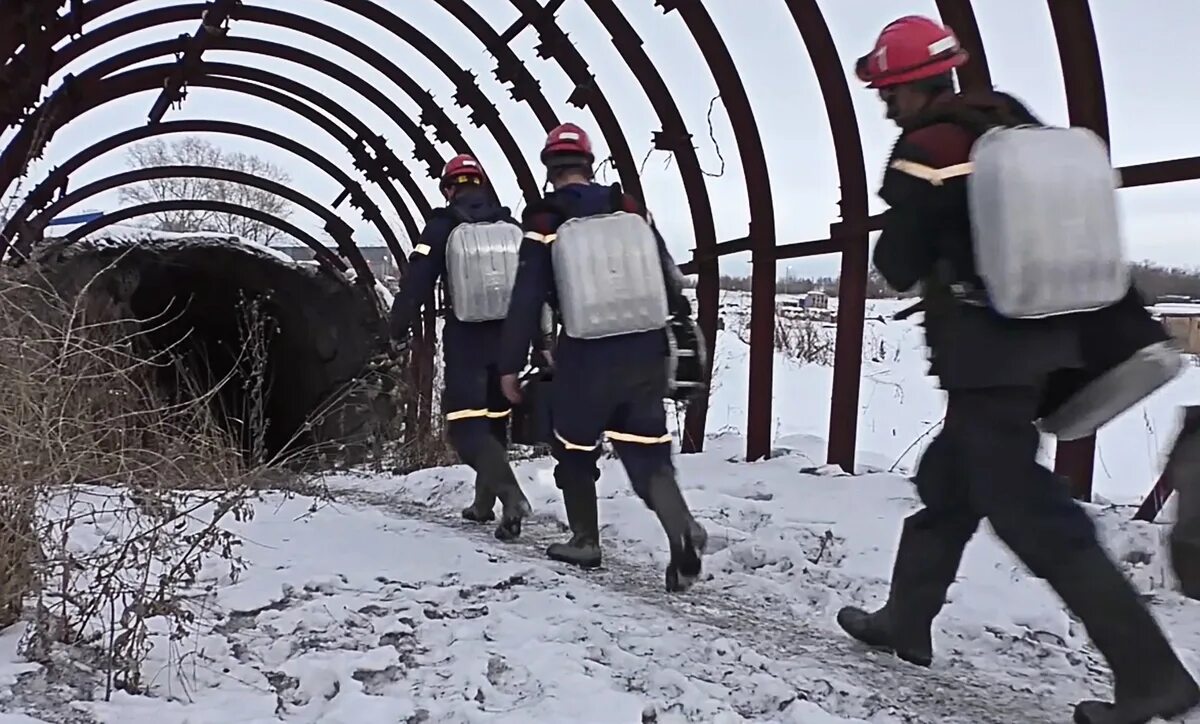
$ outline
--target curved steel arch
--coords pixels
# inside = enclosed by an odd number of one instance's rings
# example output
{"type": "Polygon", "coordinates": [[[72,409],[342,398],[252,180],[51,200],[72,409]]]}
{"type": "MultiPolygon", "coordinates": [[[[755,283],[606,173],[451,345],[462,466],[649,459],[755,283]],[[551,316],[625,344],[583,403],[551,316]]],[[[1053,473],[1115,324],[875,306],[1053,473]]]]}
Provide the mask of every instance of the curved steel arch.
{"type": "Polygon", "coordinates": [[[967,63],[955,70],[963,90],[987,90],[992,88],[991,75],[981,34],[970,0],[936,0],[938,11],[944,23],[952,29],[970,56],[967,63]]]}
{"type": "Polygon", "coordinates": [[[558,25],[553,15],[545,12],[537,0],[509,0],[512,4],[537,31],[542,42],[537,46],[538,56],[545,59],[554,59],[575,85],[575,89],[566,102],[579,108],[589,107],[608,146],[624,190],[644,202],[644,193],[628,141],[611,105],[589,68],[588,64],[558,25]]]}
{"type": "MultiPolygon", "coordinates": [[[[1049,2],[1049,9],[1061,60],[1070,125],[1087,127],[1097,134],[1107,145],[1111,146],[1109,122],[1101,59],[1093,20],[1088,3],[1063,3],[1049,2]]],[[[1094,472],[1096,439],[1094,435],[1087,438],[1058,444],[1055,457],[1055,471],[1070,479],[1075,496],[1091,500],[1094,472]]]]}
{"type": "MultiPolygon", "coordinates": [[[[269,225],[299,240],[307,246],[314,249],[324,247],[320,242],[305,231],[285,220],[263,211],[233,203],[208,199],[180,199],[153,202],[137,205],[110,212],[79,227],[65,236],[63,242],[67,245],[76,243],[86,236],[127,220],[160,213],[189,210],[199,210],[240,216],[269,225]]],[[[344,264],[339,270],[345,270],[344,264]]]]}
{"type": "MultiPolygon", "coordinates": [[[[313,53],[280,43],[252,38],[236,37],[221,37],[209,41],[209,48],[272,57],[305,66],[350,88],[367,99],[395,121],[400,128],[414,142],[414,158],[426,164],[430,178],[438,178],[444,163],[444,158],[417,123],[382,91],[341,66],[313,53]]],[[[186,51],[191,39],[187,35],[173,39],[146,44],[111,56],[95,64],[85,71],[103,76],[134,64],[165,55],[180,55],[186,51]]],[[[120,24],[124,28],[144,21],[146,15],[159,12],[153,10],[116,21],[95,32],[120,24]]],[[[472,153],[470,148],[460,136],[450,141],[456,153],[472,153]]],[[[50,75],[63,70],[65,64],[59,62],[60,55],[56,55],[49,67],[50,75]]],[[[129,32],[152,28],[154,24],[136,27],[129,32]]],[[[93,36],[89,34],[67,46],[71,46],[93,36]]]]}
{"type": "MultiPolygon", "coordinates": [[[[90,93],[85,94],[87,103],[54,114],[65,123],[102,104],[138,92],[158,88],[174,66],[169,64],[154,66],[145,66],[98,81],[90,93]]],[[[53,190],[64,187],[74,169],[57,168],[31,192],[22,208],[31,204],[44,204],[53,190]]],[[[346,144],[352,155],[356,153],[353,141],[337,126],[306,106],[293,100],[292,107],[312,120],[325,121],[323,126],[346,144]]],[[[390,190],[390,196],[413,239],[419,234],[408,210],[389,183],[385,188],[385,194],[390,190]]],[[[383,220],[380,232],[400,265],[405,263],[405,256],[389,226],[383,220]]],[[[18,212],[0,234],[0,257],[4,253],[12,237],[13,223],[24,220],[24,212],[18,212]]],[[[355,203],[362,202],[364,217],[371,221],[371,214],[378,215],[378,209],[370,199],[360,194],[353,194],[355,203]]],[[[242,88],[234,88],[261,98],[268,89],[246,82],[242,88]]],[[[213,87],[221,87],[227,79],[211,78],[213,87]]],[[[418,190],[418,199],[425,200],[418,190]]],[[[270,74],[262,72],[269,79],[270,74]]],[[[287,95],[277,94],[287,99],[287,95]]]]}
{"type": "MultiPolygon", "coordinates": [[[[54,174],[62,174],[59,178],[64,179],[90,161],[107,152],[144,139],[175,133],[214,133],[237,136],[258,140],[288,151],[306,160],[323,171],[341,185],[345,191],[379,231],[391,249],[399,249],[398,241],[377,207],[358,183],[354,181],[335,164],[306,146],[292,139],[262,128],[228,121],[178,120],[134,128],[108,137],[77,153],[55,170],[54,174]]],[[[49,193],[35,189],[12,219],[26,219],[35,207],[29,203],[34,196],[48,200],[49,193]]],[[[41,236],[45,229],[24,225],[21,232],[41,236]]],[[[49,190],[61,183],[52,176],[38,186],[49,190]]],[[[10,230],[7,226],[0,234],[7,237],[10,230]]]]}
{"type": "MultiPolygon", "coordinates": [[[[335,123],[305,104],[268,86],[215,76],[205,76],[197,79],[195,85],[239,92],[279,104],[303,116],[327,132],[345,146],[360,168],[367,166],[367,176],[383,189],[414,241],[420,233],[408,209],[385,174],[370,174],[371,164],[366,163],[361,143],[357,143],[335,123]]],[[[174,68],[173,63],[141,67],[100,80],[94,92],[87,95],[87,102],[60,113],[59,117],[68,114],[73,119],[102,104],[138,92],[160,88],[163,80],[174,68]]],[[[353,127],[357,122],[360,134],[370,132],[362,122],[335,102],[299,83],[264,71],[257,71],[233,65],[211,64],[212,69],[242,77],[251,77],[266,83],[275,83],[299,94],[353,127]]],[[[404,166],[400,164],[397,168],[403,172],[402,183],[406,180],[415,202],[428,215],[428,202],[416,187],[404,166]]],[[[49,175],[64,184],[68,178],[56,169],[49,175]]],[[[403,259],[403,251],[398,246],[391,250],[403,259]]],[[[385,146],[377,149],[377,154],[390,153],[385,146]]]]}
{"type": "MultiPolygon", "coordinates": [[[[704,175],[686,124],[672,94],[654,64],[642,48],[644,42],[613,0],[587,0],[586,4],[611,35],[614,45],[634,75],[658,117],[662,130],[654,135],[654,147],[674,153],[690,211],[695,240],[695,256],[703,260],[698,263],[697,314],[702,331],[708,340],[716,340],[719,294],[719,263],[715,253],[717,244],[714,215],[704,175]]],[[[697,452],[702,449],[708,409],[708,398],[704,397],[689,404],[682,443],[683,452],[697,452]]],[[[709,355],[707,375],[711,378],[713,355],[709,355]]]]}
{"type": "MultiPolygon", "coordinates": [[[[541,91],[540,84],[499,33],[471,7],[467,0],[432,0],[451,15],[478,39],[498,62],[493,74],[501,83],[511,83],[510,94],[514,100],[525,102],[529,106],[545,130],[549,131],[560,123],[557,116],[541,91]]],[[[340,3],[344,0],[327,0],[340,3]]]]}
{"type": "Polygon", "coordinates": [[[205,61],[202,66],[208,72],[189,82],[195,86],[229,89],[257,89],[252,95],[275,102],[296,111],[327,130],[350,148],[357,167],[386,190],[391,189],[392,204],[399,204],[397,211],[413,239],[419,235],[419,230],[392,185],[382,183],[390,178],[399,180],[423,218],[428,218],[432,211],[432,207],[406,165],[396,156],[383,137],[375,133],[356,115],[340,104],[305,84],[272,72],[229,63],[205,61]],[[289,96],[295,96],[326,112],[353,132],[353,137],[319,113],[310,113],[308,107],[289,96]],[[371,147],[375,154],[373,160],[365,153],[364,144],[371,147]],[[252,82],[242,84],[239,79],[252,82]]]}
{"type": "Polygon", "coordinates": [[[842,304],[847,304],[849,321],[837,325],[828,446],[828,462],[842,466],[848,472],[853,472],[856,446],[863,337],[863,314],[856,314],[855,309],[865,310],[869,239],[869,199],[862,142],[850,90],[830,31],[816,0],[788,0],[787,5],[810,57],[824,99],[834,145],[841,195],[839,203],[842,222],[831,227],[831,238],[838,238],[839,225],[846,227],[841,242],[842,266],[839,287],[839,322],[842,318],[842,304]]]}
{"type": "MultiPolygon", "coordinates": [[[[65,98],[68,103],[74,98],[86,96],[86,84],[97,82],[99,78],[131,65],[165,55],[174,55],[186,49],[187,36],[178,39],[158,42],[136,47],[100,62],[76,76],[69,76],[60,88],[44,101],[35,116],[25,122],[10,143],[0,155],[0,193],[4,192],[12,182],[28,157],[38,155],[57,129],[53,113],[47,111],[65,98]],[[43,119],[48,119],[50,127],[44,127],[43,119]]],[[[279,58],[307,66],[343,83],[369,100],[385,113],[407,120],[401,123],[419,149],[425,147],[431,177],[437,177],[444,162],[434,146],[416,125],[381,91],[352,73],[316,55],[280,44],[254,39],[237,38],[224,40],[220,45],[224,49],[279,58]]]]}
{"type": "MultiPolygon", "coordinates": [[[[202,178],[231,182],[254,187],[285,198],[320,217],[325,223],[325,229],[337,243],[339,252],[345,257],[360,275],[373,283],[374,278],[352,238],[352,229],[338,216],[301,193],[285,185],[247,173],[226,169],[180,165],[142,168],[111,175],[85,185],[57,199],[39,213],[30,223],[36,228],[44,226],[47,221],[67,209],[96,195],[129,184],[172,177],[202,178]]],[[[318,244],[313,250],[319,259],[341,270],[346,269],[346,264],[326,246],[318,244]]],[[[27,256],[32,239],[25,237],[26,243],[17,246],[23,256],[27,256]]]]}
{"type": "MultiPolygon", "coordinates": [[[[472,118],[485,125],[503,152],[525,197],[530,200],[538,196],[538,185],[519,147],[496,109],[471,80],[471,76],[418,30],[391,13],[366,0],[326,0],[351,10],[386,29],[424,54],[458,87],[463,99],[459,104],[473,108],[472,118]]],[[[230,19],[288,29],[318,38],[345,50],[385,75],[415,101],[421,108],[421,124],[432,127],[438,140],[449,143],[459,154],[471,151],[454,123],[429,93],[409,75],[377,51],[352,36],[327,25],[302,16],[270,8],[239,4],[232,7],[230,19]]],[[[198,18],[206,5],[198,2],[156,8],[121,18],[91,31],[55,52],[51,75],[82,55],[119,38],[164,24],[198,18]]],[[[222,40],[208,42],[209,49],[222,49],[222,40]]]]}
{"type": "Polygon", "coordinates": [[[776,231],[769,171],[761,138],[752,108],[735,64],[716,26],[702,4],[677,0],[655,0],[666,12],[677,11],[696,42],[716,82],[732,124],[744,172],[750,214],[749,235],[752,260],[751,340],[747,434],[747,459],[766,458],[770,453],[774,339],[775,256],[776,231]]]}
{"type": "MultiPolygon", "coordinates": [[[[498,64],[494,74],[499,81],[512,84],[510,92],[514,100],[525,102],[531,109],[545,130],[553,128],[559,121],[535,78],[494,29],[464,0],[433,0],[476,37],[497,60],[498,64]]],[[[495,108],[472,81],[473,75],[456,65],[451,57],[419,30],[370,0],[324,0],[329,3],[349,10],[378,24],[404,40],[424,54],[452,80],[464,96],[455,100],[461,106],[473,107],[485,122],[495,108]]],[[[78,18],[71,12],[57,18],[46,30],[47,49],[67,38],[73,28],[98,19],[138,0],[91,0],[80,5],[78,18]]],[[[197,15],[187,19],[200,19],[197,15]]]]}

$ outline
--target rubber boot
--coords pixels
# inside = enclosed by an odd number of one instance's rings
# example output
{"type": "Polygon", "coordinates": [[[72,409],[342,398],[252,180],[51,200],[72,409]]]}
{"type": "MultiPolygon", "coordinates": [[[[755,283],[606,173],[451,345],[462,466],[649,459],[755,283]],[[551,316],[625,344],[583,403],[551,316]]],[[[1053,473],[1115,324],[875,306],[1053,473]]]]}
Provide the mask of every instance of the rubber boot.
{"type": "Polygon", "coordinates": [[[680,490],[671,468],[667,467],[655,473],[648,484],[647,502],[659,519],[668,540],[670,551],[670,559],[665,576],[666,590],[670,592],[687,591],[701,574],[703,553],[707,543],[707,533],[691,514],[680,490]]]}
{"type": "Polygon", "coordinates": [[[475,522],[484,523],[495,520],[494,508],[497,498],[494,492],[488,487],[487,482],[477,472],[474,487],[474,500],[471,505],[462,510],[461,514],[464,519],[475,522]]]}
{"type": "Polygon", "coordinates": [[[1075,706],[1074,721],[1078,724],[1142,724],[1158,717],[1168,719],[1182,715],[1200,705],[1200,688],[1178,658],[1158,625],[1131,585],[1102,548],[1096,545],[1061,559],[1047,580],[1073,613],[1082,621],[1093,643],[1109,663],[1114,679],[1114,702],[1084,701],[1075,706]]]}
{"type": "Polygon", "coordinates": [[[555,471],[558,487],[562,490],[564,505],[572,535],[566,543],[552,543],[545,552],[550,559],[589,569],[599,567],[603,561],[599,541],[598,504],[596,496],[596,478],[572,476],[564,471],[561,465],[555,471]]]}
{"type": "Polygon", "coordinates": [[[508,460],[507,454],[502,445],[490,435],[481,447],[475,462],[477,472],[502,505],[501,517],[494,534],[496,538],[502,541],[511,541],[520,536],[523,519],[532,514],[532,509],[520,486],[508,460]]]}
{"type": "Polygon", "coordinates": [[[837,622],[849,635],[871,647],[894,654],[899,658],[914,665],[928,667],[932,662],[932,624],[944,605],[947,591],[955,580],[963,550],[977,526],[973,519],[946,517],[927,508],[914,514],[905,520],[893,568],[888,601],[882,608],[872,613],[856,607],[844,607],[837,615],[837,622]]]}
{"type": "Polygon", "coordinates": [[[1178,495],[1177,508],[1178,516],[1169,538],[1170,556],[1174,572],[1180,583],[1182,592],[1189,597],[1200,601],[1200,406],[1193,406],[1185,409],[1183,426],[1168,458],[1165,472],[1178,495]]]}

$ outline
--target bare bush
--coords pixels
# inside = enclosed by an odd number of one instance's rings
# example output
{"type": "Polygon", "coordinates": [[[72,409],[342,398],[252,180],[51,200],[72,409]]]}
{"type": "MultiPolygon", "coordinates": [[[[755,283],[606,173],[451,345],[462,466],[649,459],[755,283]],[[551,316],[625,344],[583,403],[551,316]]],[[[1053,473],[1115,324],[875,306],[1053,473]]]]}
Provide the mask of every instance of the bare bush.
{"type": "Polygon", "coordinates": [[[141,665],[153,645],[153,632],[180,638],[195,615],[189,605],[205,565],[220,560],[233,577],[242,569],[237,538],[223,524],[250,516],[255,474],[244,461],[237,443],[218,421],[215,402],[222,380],[206,386],[179,369],[178,349],[150,351],[141,341],[145,329],[166,320],[133,320],[102,290],[107,285],[97,276],[78,288],[58,291],[47,279],[25,269],[0,272],[0,456],[0,570],[5,582],[0,608],[8,624],[21,614],[22,602],[35,601],[24,649],[31,660],[47,662],[57,646],[86,646],[95,651],[107,675],[107,689],[141,690],[141,665]],[[168,396],[157,377],[169,367],[175,379],[188,381],[168,396]]]}
{"type": "MultiPolygon", "coordinates": [[[[790,317],[776,316],[773,342],[775,349],[803,363],[824,365],[828,366],[833,364],[835,349],[835,338],[825,326],[813,320],[800,317],[790,317]]],[[[744,318],[741,325],[737,327],[736,332],[740,340],[745,344],[750,345],[749,320],[744,318]]]]}

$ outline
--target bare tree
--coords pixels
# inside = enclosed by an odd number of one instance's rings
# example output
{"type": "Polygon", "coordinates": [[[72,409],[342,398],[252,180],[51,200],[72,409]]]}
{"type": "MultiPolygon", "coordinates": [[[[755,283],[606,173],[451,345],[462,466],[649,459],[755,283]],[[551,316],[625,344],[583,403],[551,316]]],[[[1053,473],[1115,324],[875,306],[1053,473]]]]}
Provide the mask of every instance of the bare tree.
{"type": "MultiPolygon", "coordinates": [[[[187,136],[169,143],[157,138],[131,147],[127,154],[127,165],[134,169],[172,165],[204,166],[234,170],[285,184],[292,180],[284,170],[257,156],[240,152],[231,152],[199,137],[187,136]]],[[[198,199],[225,201],[265,212],[281,218],[288,218],[292,212],[292,203],[276,195],[254,187],[213,179],[176,177],[152,180],[120,189],[120,201],[125,204],[138,204],[169,200],[198,199]]],[[[163,231],[182,232],[210,231],[238,235],[250,241],[268,244],[282,233],[271,226],[240,216],[207,211],[183,210],[155,215],[152,227],[163,231]]]]}

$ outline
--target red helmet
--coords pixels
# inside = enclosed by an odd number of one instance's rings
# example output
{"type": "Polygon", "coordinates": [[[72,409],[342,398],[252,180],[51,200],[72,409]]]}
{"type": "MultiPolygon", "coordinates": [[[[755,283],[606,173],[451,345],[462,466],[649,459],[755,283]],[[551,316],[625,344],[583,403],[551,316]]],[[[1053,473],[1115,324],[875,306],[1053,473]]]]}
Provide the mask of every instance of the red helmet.
{"type": "Polygon", "coordinates": [[[591,165],[594,161],[594,156],[590,139],[587,133],[580,127],[572,123],[564,123],[550,131],[545,142],[541,155],[542,163],[547,166],[584,164],[591,165]]]}
{"type": "Polygon", "coordinates": [[[464,183],[472,183],[480,186],[486,182],[486,176],[477,159],[468,154],[460,154],[451,159],[445,166],[441,175],[440,184],[442,188],[464,183]]]}
{"type": "Polygon", "coordinates": [[[858,59],[855,70],[858,78],[873,88],[883,88],[939,76],[965,63],[970,56],[962,47],[952,30],[926,17],[912,15],[897,19],[883,29],[871,53],[858,59]]]}

